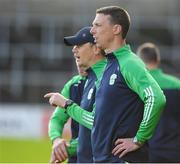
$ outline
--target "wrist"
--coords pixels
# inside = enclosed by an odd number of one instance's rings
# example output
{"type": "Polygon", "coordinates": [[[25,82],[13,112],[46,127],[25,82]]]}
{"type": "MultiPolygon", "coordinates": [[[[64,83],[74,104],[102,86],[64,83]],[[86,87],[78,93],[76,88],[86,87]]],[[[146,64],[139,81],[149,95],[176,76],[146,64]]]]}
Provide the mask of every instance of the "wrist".
{"type": "Polygon", "coordinates": [[[62,138],[59,137],[55,138],[52,142],[52,144],[54,144],[60,141],[62,138]]]}
{"type": "Polygon", "coordinates": [[[136,136],[133,138],[133,143],[139,147],[143,146],[144,143],[139,140],[138,139],[136,136]]]}
{"type": "Polygon", "coordinates": [[[68,99],[67,99],[64,104],[64,109],[66,109],[74,103],[72,100],[68,99]]]}

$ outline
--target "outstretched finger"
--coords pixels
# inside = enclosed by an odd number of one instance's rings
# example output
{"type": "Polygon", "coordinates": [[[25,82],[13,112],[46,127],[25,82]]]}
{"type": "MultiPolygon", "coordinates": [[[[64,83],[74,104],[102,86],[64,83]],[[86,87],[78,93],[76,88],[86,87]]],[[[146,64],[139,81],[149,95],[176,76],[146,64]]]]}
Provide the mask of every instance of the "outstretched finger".
{"type": "Polygon", "coordinates": [[[51,96],[55,93],[48,93],[44,95],[44,98],[52,97],[51,96]]]}

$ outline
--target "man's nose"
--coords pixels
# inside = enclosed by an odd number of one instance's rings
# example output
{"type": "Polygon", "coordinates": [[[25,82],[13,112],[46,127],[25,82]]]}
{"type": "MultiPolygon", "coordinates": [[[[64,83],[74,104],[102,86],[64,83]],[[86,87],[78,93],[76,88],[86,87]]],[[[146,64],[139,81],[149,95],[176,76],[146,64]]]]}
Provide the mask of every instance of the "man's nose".
{"type": "Polygon", "coordinates": [[[93,34],[94,34],[94,27],[91,27],[90,33],[93,34]]]}
{"type": "Polygon", "coordinates": [[[74,53],[77,52],[77,46],[75,46],[77,45],[73,46],[72,52],[74,53]]]}

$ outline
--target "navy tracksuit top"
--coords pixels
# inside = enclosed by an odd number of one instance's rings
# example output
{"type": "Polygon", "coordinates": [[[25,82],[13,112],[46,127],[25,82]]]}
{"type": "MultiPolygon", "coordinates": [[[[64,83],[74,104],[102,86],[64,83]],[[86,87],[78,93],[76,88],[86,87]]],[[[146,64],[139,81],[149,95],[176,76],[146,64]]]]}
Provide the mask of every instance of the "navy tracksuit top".
{"type": "Polygon", "coordinates": [[[115,156],[111,153],[114,147],[114,144],[117,138],[130,138],[135,136],[141,122],[143,115],[144,104],[137,94],[128,87],[120,71],[120,66],[116,57],[112,54],[107,55],[108,62],[101,81],[100,86],[96,93],[96,107],[95,116],[91,139],[92,139],[92,148],[93,152],[94,162],[112,163],[113,162],[142,162],[146,161],[146,156],[147,154],[145,150],[145,145],[141,148],[134,152],[131,152],[124,156],[124,158],[120,159],[119,156],[115,156]],[[118,96],[121,99],[117,99],[118,96]]]}
{"type": "MultiPolygon", "coordinates": [[[[83,93],[84,86],[86,81],[85,79],[81,79],[79,82],[72,85],[71,84],[70,91],[70,99],[77,103],[79,105],[80,105],[83,93]]],[[[71,128],[72,134],[72,138],[74,139],[78,137],[79,124],[75,121],[72,118],[71,128]]]]}
{"type": "MultiPolygon", "coordinates": [[[[70,99],[77,103],[79,106],[82,98],[84,86],[86,81],[85,79],[81,79],[79,82],[72,85],[71,84],[70,91],[70,99]]],[[[71,127],[72,139],[76,139],[78,137],[79,129],[79,125],[76,121],[72,119],[71,123],[71,127]]],[[[77,163],[77,156],[72,156],[68,158],[68,163],[77,163]]]]}
{"type": "Polygon", "coordinates": [[[180,98],[180,89],[163,89],[164,93],[166,97],[166,105],[159,122],[157,126],[156,130],[152,138],[148,141],[149,145],[149,150],[150,156],[149,154],[150,161],[148,162],[155,162],[172,163],[180,162],[180,98]]]}
{"type": "MultiPolygon", "coordinates": [[[[92,153],[91,140],[91,131],[87,128],[81,125],[79,125],[78,145],[77,155],[77,159],[78,163],[92,163],[93,161],[92,153]]],[[[80,105],[83,109],[91,112],[93,110],[93,106],[95,101],[95,94],[96,90],[95,83],[97,79],[95,74],[91,68],[87,70],[88,74],[88,75],[84,90],[82,100],[80,105]]]]}

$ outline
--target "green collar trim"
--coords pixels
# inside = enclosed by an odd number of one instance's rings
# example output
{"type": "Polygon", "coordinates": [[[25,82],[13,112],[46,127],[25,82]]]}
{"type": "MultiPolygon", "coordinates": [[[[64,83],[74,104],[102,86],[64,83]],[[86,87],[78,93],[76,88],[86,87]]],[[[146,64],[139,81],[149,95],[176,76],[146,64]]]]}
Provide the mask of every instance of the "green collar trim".
{"type": "Polygon", "coordinates": [[[115,56],[121,56],[127,53],[127,52],[131,52],[131,49],[129,44],[126,44],[122,47],[121,47],[115,51],[113,52],[115,56]]]}
{"type": "Polygon", "coordinates": [[[100,75],[101,75],[104,70],[105,67],[107,63],[106,57],[105,59],[103,59],[94,64],[91,68],[96,75],[96,76],[98,79],[100,75]]]}

